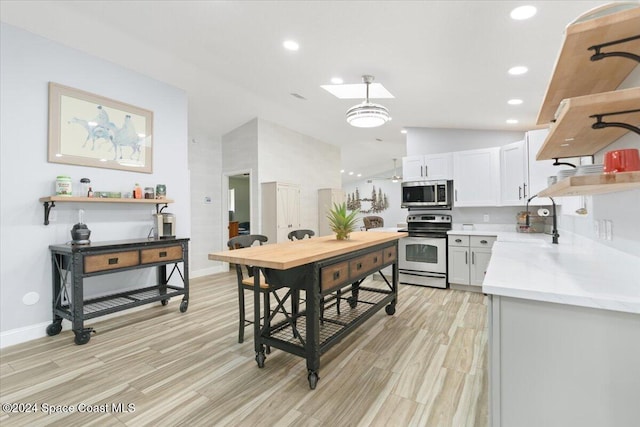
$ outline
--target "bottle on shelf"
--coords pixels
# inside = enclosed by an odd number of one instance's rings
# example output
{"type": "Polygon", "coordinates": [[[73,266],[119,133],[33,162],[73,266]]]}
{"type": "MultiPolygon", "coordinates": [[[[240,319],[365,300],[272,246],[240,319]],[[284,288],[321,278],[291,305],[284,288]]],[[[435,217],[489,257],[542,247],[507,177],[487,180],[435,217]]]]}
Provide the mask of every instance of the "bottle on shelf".
{"type": "Polygon", "coordinates": [[[134,189],[133,194],[133,198],[136,199],[142,199],[142,189],[138,183],[136,183],[134,189]]]}

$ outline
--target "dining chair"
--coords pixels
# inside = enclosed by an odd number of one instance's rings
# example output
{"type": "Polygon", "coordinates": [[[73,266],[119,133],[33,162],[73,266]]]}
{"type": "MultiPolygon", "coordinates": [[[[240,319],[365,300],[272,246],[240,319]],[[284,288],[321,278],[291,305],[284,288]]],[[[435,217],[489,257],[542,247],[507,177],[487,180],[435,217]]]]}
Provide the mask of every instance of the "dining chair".
{"type": "Polygon", "coordinates": [[[298,229],[300,230],[295,230],[291,231],[288,235],[288,239],[292,241],[295,240],[301,240],[308,236],[310,238],[315,235],[315,231],[308,229],[298,229]]]}
{"type": "MultiPolygon", "coordinates": [[[[239,310],[239,328],[238,343],[244,342],[244,330],[247,325],[253,324],[255,320],[246,320],[245,303],[244,291],[249,290],[253,291],[254,286],[253,271],[253,266],[245,266],[246,272],[241,264],[235,264],[238,288],[239,310]]],[[[261,245],[269,240],[267,236],[254,234],[256,235],[240,235],[232,238],[226,243],[230,250],[246,248],[252,246],[257,242],[261,245]]],[[[272,290],[265,280],[264,276],[260,275],[260,290],[263,295],[263,304],[264,306],[263,319],[268,320],[270,315],[270,300],[269,295],[272,290]]]]}

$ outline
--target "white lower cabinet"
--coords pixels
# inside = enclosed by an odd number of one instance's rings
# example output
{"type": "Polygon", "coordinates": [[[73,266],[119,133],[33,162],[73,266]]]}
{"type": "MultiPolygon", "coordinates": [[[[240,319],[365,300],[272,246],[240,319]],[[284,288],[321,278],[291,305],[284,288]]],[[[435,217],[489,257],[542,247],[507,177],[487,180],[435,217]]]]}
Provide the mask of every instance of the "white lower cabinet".
{"type": "Polygon", "coordinates": [[[496,239],[494,236],[449,235],[448,252],[448,280],[450,284],[481,286],[491,257],[491,248],[496,239]]]}

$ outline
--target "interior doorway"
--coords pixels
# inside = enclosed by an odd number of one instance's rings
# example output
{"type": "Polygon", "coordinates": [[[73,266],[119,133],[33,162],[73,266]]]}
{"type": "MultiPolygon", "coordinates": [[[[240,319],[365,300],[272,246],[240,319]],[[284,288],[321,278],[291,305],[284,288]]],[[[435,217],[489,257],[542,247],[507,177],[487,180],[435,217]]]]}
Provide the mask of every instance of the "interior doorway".
{"type": "Polygon", "coordinates": [[[238,235],[251,234],[252,225],[251,222],[251,197],[250,172],[247,172],[228,176],[228,186],[229,192],[228,209],[229,233],[228,237],[231,238],[238,235]]]}

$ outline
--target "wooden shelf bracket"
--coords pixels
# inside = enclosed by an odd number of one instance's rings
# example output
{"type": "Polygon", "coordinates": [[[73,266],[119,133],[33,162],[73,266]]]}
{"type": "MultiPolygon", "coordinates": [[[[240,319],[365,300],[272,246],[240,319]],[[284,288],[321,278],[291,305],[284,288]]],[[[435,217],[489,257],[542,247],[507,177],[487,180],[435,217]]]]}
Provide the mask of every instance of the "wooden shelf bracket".
{"type": "Polygon", "coordinates": [[[594,50],[595,52],[590,59],[592,61],[597,61],[609,57],[622,57],[626,58],[640,62],[640,55],[635,54],[633,53],[620,51],[608,52],[604,53],[600,51],[602,48],[619,44],[635,40],[640,39],[640,34],[635,36],[629,37],[622,39],[610,42],[600,44],[589,47],[588,50],[594,50]]]}
{"type": "Polygon", "coordinates": [[[633,132],[640,135],[640,128],[636,126],[627,123],[617,122],[606,122],[602,121],[602,117],[624,114],[631,113],[640,112],[640,109],[631,110],[618,112],[591,115],[590,118],[595,118],[596,122],[592,124],[592,129],[603,129],[609,127],[619,127],[633,132]]]}

